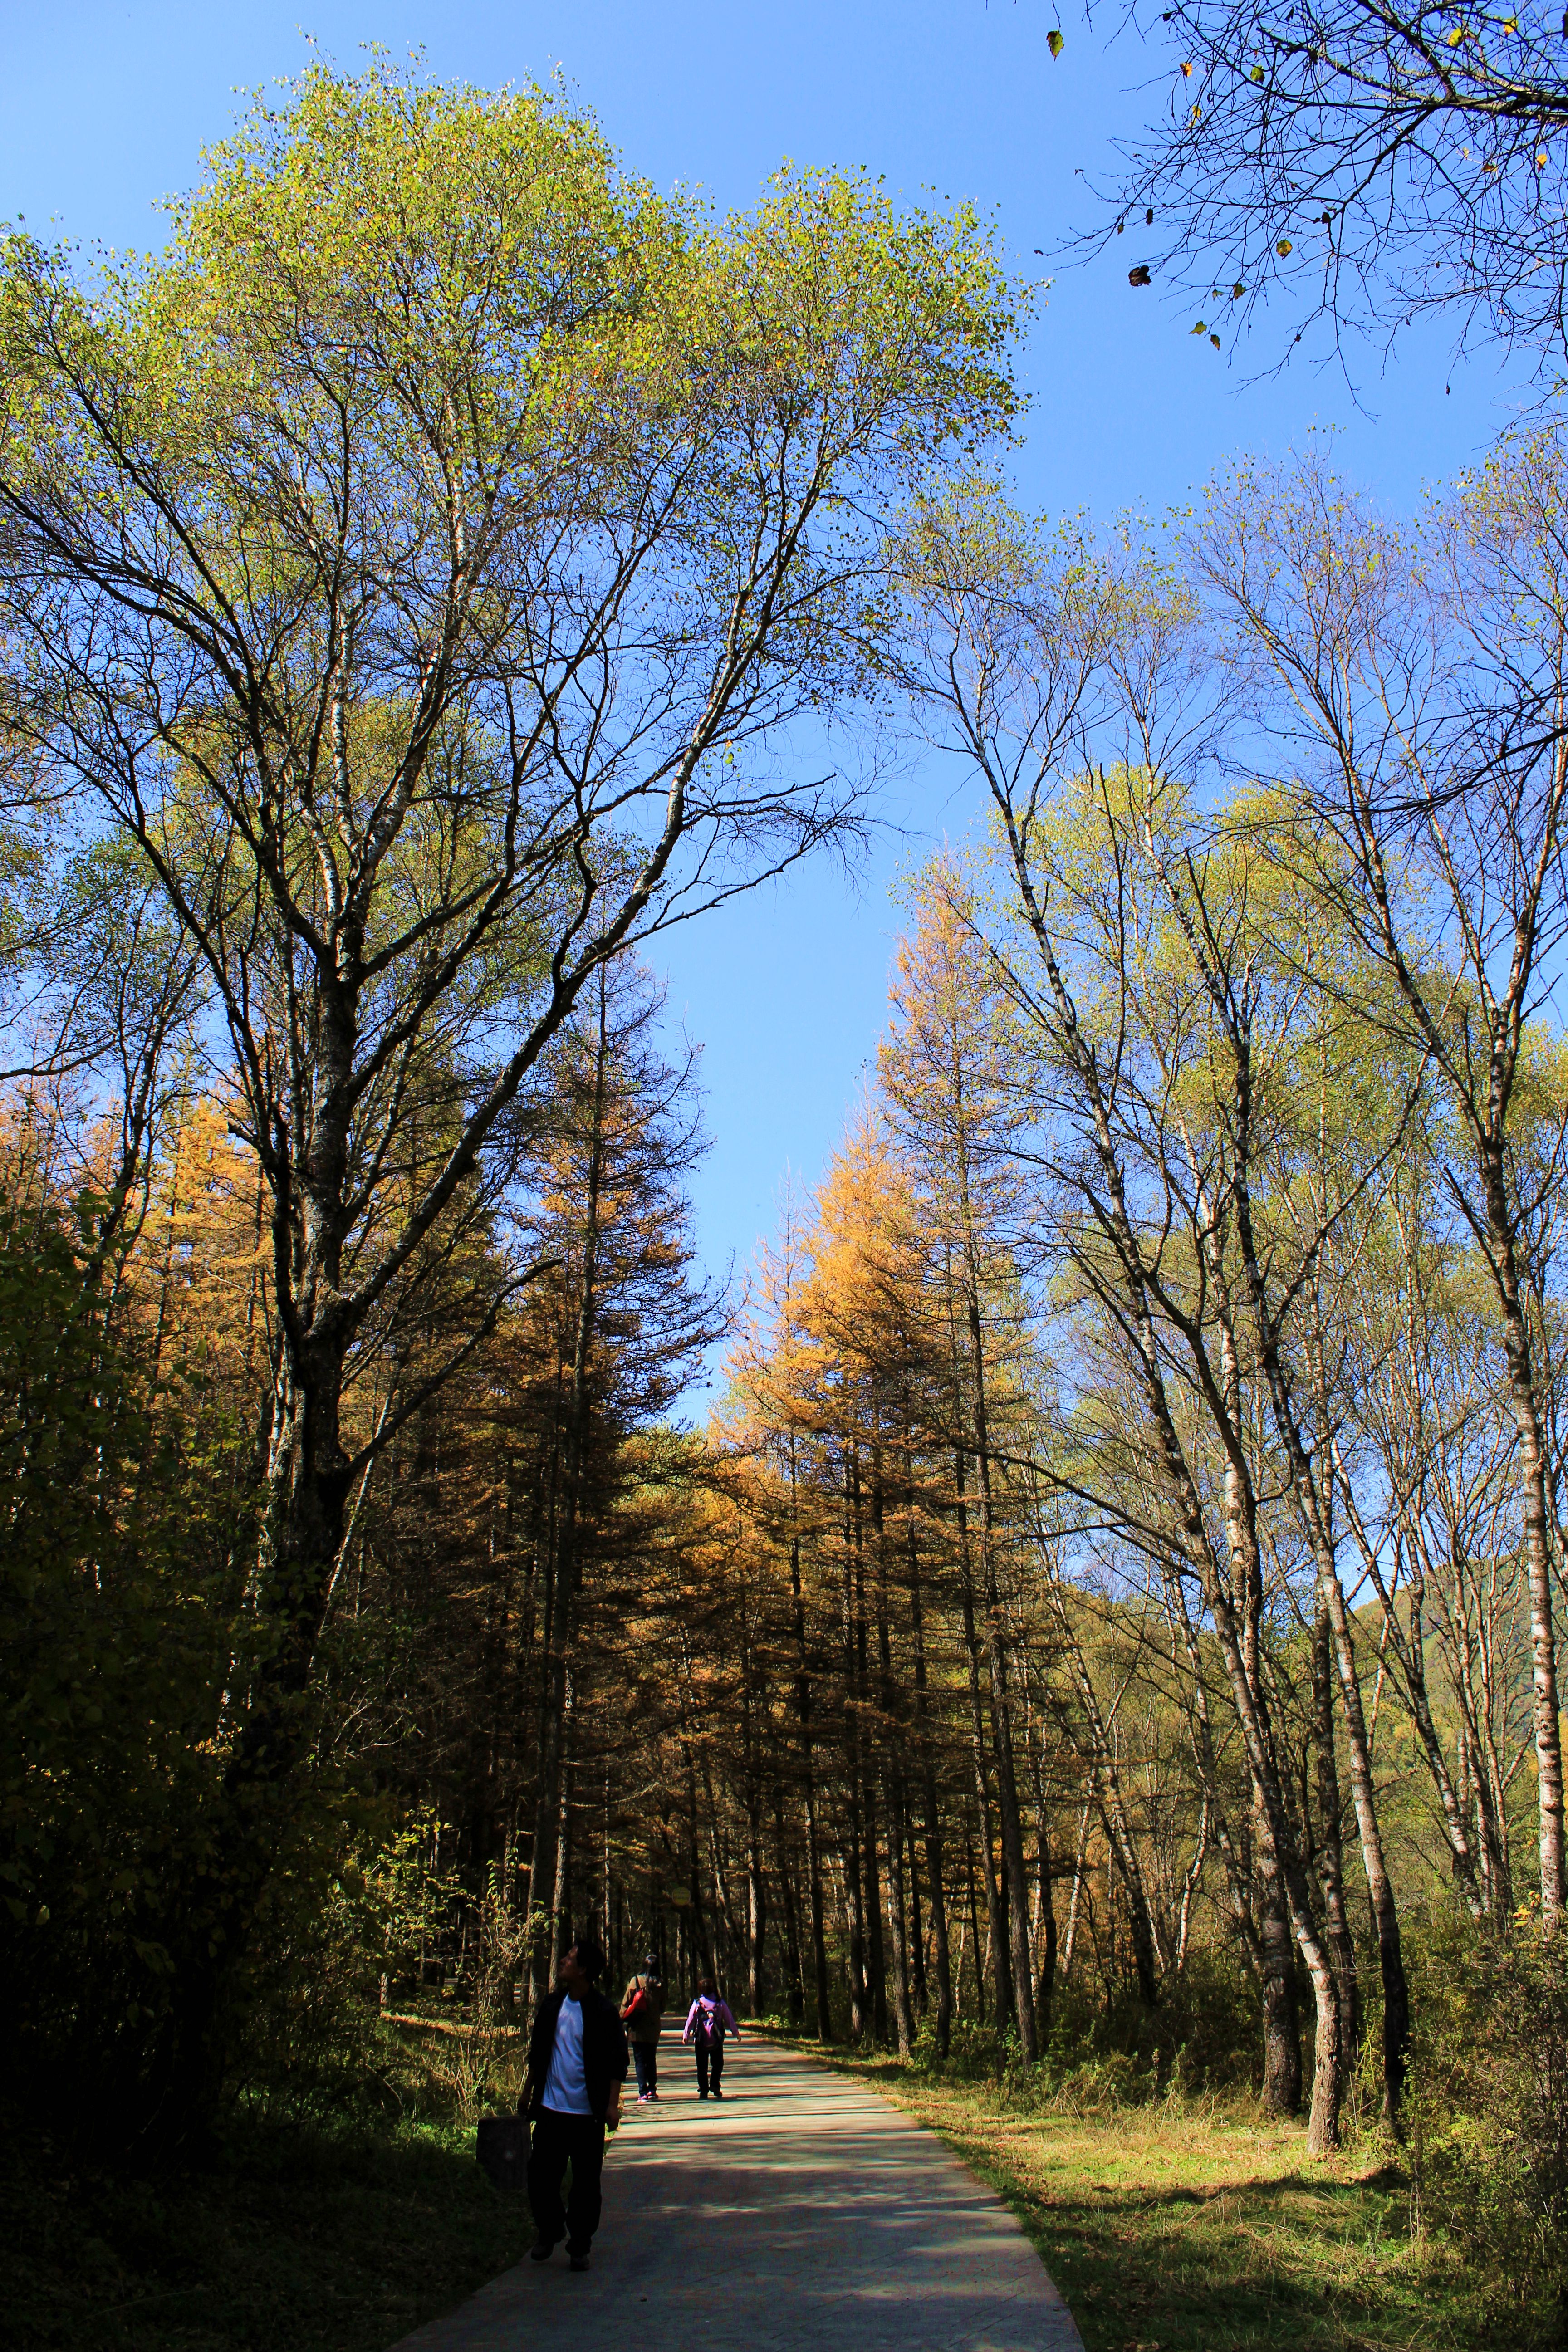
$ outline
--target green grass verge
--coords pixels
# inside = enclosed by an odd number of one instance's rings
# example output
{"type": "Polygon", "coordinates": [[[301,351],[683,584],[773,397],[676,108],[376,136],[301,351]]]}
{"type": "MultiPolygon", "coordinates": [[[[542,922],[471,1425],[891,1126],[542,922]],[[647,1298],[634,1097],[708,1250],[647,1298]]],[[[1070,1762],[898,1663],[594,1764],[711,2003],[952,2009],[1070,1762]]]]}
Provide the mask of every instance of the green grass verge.
{"type": "Polygon", "coordinates": [[[864,2079],[950,2145],[1016,2212],[1076,2318],[1088,2352],[1527,2352],[1560,2342],[1553,2317],[1523,2314],[1506,2288],[1469,2272],[1442,2242],[1422,2231],[1405,2177],[1367,2153],[1321,2164],[1307,2159],[1302,2127],[1268,2122],[1239,2106],[1189,2101],[1085,2115],[1043,2110],[994,2084],[942,2081],[898,2063],[802,2042],[799,2046],[864,2079]]]}
{"type": "Polygon", "coordinates": [[[474,2161],[472,2126],[421,2125],[374,2138],[237,2130],[226,2158],[199,2172],[153,2182],[86,2172],[60,2179],[47,2152],[6,2135],[0,2213],[7,2273],[3,2335],[9,2352],[380,2352],[520,2259],[531,2234],[522,2199],[498,2196],[474,2161]]]}

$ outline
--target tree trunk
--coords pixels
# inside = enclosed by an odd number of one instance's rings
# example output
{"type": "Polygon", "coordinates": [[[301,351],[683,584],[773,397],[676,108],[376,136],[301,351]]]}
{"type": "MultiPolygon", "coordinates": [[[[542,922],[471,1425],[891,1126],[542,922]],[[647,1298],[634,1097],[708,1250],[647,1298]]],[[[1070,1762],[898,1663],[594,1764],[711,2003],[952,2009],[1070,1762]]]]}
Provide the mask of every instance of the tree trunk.
{"type": "Polygon", "coordinates": [[[784,1828],[782,1790],[775,1777],[773,1790],[776,1864],[784,1927],[785,1964],[784,1976],[789,2023],[797,2030],[803,2025],[805,2014],[805,1985],[799,1932],[798,1907],[784,1828]]]}
{"type": "Polygon", "coordinates": [[[1410,2037],[1410,2000],[1394,1889],[1385,1859],[1376,1800],[1370,1745],[1362,1702],[1351,1622],[1339,1576],[1331,1569],[1324,1580],[1324,1592],[1338,1670],[1342,1705],[1346,1729],[1352,1791],[1373,1917],[1378,1944],[1383,2005],[1383,2065],[1384,2117],[1392,2127],[1396,2127],[1407,2069],[1410,2037]]]}
{"type": "Polygon", "coordinates": [[[571,1374],[563,1432],[563,1474],[551,1582],[553,1598],[552,1634],[545,1664],[544,1731],[530,1896],[531,1918],[530,2005],[554,1983],[562,1948],[560,1906],[565,1884],[566,1827],[565,1814],[566,1727],[572,1695],[579,1570],[577,1536],[590,1408],[589,1375],[595,1334],[601,1192],[605,1167],[605,1113],[608,1075],[607,986],[601,970],[592,1118],[584,1207],[582,1263],[571,1374]],[[537,1877],[540,1861],[553,1858],[547,1918],[539,1914],[537,1877]],[[542,1982],[539,1971],[542,1944],[549,1952],[542,1982]]]}
{"type": "Polygon", "coordinates": [[[856,1573],[858,1531],[858,1468],[857,1450],[851,1446],[846,1483],[846,1505],[851,1518],[843,1570],[844,1738],[847,1838],[845,1854],[845,1895],[851,2038],[861,2042],[872,2024],[866,1962],[867,1931],[863,1874],[866,1814],[863,1771],[863,1726],[861,1717],[856,1573]]]}
{"type": "MultiPolygon", "coordinates": [[[[983,1871],[989,1931],[988,1948],[995,1966],[995,2011],[998,2031],[1004,2030],[1010,2014],[1010,1973],[1006,1965],[1000,1896],[994,1875],[994,1845],[985,1756],[985,1742],[980,1678],[980,1649],[975,1627],[964,1492],[964,1457],[961,1449],[957,1457],[956,1505],[960,1551],[960,1597],[966,1653],[972,1753],[982,1851],[980,1860],[983,1871]]],[[[976,1941],[976,1968],[982,1966],[976,1941]]],[[[979,2002],[984,2015],[984,1996],[979,2002]]]]}
{"type": "Polygon", "coordinates": [[[866,1950],[866,1976],[869,2004],[869,2022],[872,2037],[879,2047],[887,2043],[888,2032],[886,1967],[879,1853],[879,1833],[876,1774],[868,1760],[863,1789],[865,1853],[863,1881],[866,1950]]]}
{"type": "Polygon", "coordinates": [[[919,1552],[911,1510],[908,1537],[911,1618],[915,1659],[915,1710],[921,1758],[921,1787],[932,1938],[932,1959],[937,1992],[934,2034],[938,2054],[945,2059],[950,2051],[953,1997],[943,1873],[943,1846],[931,1732],[919,1552]]]}
{"type": "Polygon", "coordinates": [[[1142,1867],[1110,1737],[1079,1638],[1059,1584],[1054,1579],[1049,1590],[1089,1738],[1094,1787],[1107,1836],[1128,1897],[1129,1927],[1142,2005],[1151,2009],[1158,2005],[1162,1960],[1142,1867]]]}
{"type": "Polygon", "coordinates": [[[986,1370],[965,1171],[960,1179],[970,1263],[967,1309],[974,1384],[974,1423],[980,1499],[980,1553],[986,1609],[986,1643],[1011,1968],[1011,1999],[1024,2059],[1033,2064],[1038,2054],[1034,2010],[1033,1968],[1029,1932],[1027,1880],[1014,1751],[1005,1619],[998,1581],[986,1396],[986,1370]]]}
{"type": "Polygon", "coordinates": [[[892,1669],[888,1533],[883,1481],[883,1453],[879,1445],[872,1452],[872,1528],[875,1547],[878,1663],[882,1734],[882,1800],[885,1822],[888,1882],[888,1922],[892,1949],[894,2027],[900,2056],[907,2061],[912,2047],[904,1859],[906,1842],[906,1795],[903,1771],[901,1711],[892,1669]]]}
{"type": "Polygon", "coordinates": [[[984,1965],[982,1961],[980,1930],[976,1904],[976,1857],[974,1846],[974,1827],[973,1816],[966,1819],[968,1852],[968,1868],[966,1873],[969,1935],[973,1950],[975,1982],[975,2005],[978,2022],[984,2027],[986,2021],[986,2008],[984,1965]]]}
{"type": "Polygon", "coordinates": [[[888,1822],[887,1838],[889,1920],[892,1948],[894,2021],[900,2056],[906,2061],[911,2056],[914,2029],[911,2016],[906,1916],[906,1893],[903,1861],[907,1832],[904,1791],[900,1774],[891,1766],[885,1769],[885,1801],[888,1822]]]}
{"type": "Polygon", "coordinates": [[[921,1903],[919,1856],[914,1821],[906,1792],[904,1810],[906,1825],[906,1859],[910,1915],[910,1994],[913,2011],[922,2020],[929,2011],[930,1996],[926,1958],[926,1937],[921,1903]]]}
{"type": "MultiPolygon", "coordinates": [[[[1335,1725],[1331,1654],[1331,1633],[1321,1591],[1312,1632],[1313,1725],[1319,1822],[1317,1858],[1329,1949],[1339,1995],[1343,2069],[1348,2081],[1361,2038],[1361,2001],[1355,1948],[1345,1907],[1341,1823],[1342,1802],[1335,1749],[1335,1725]]],[[[1303,1801],[1303,1815],[1310,1819],[1309,1810],[1303,1801]]]]}
{"type": "Polygon", "coordinates": [[[1255,1804],[1254,1825],[1258,1876],[1258,1927],[1261,1976],[1264,2056],[1263,2100],[1267,2113],[1291,2117],[1300,2112],[1303,2092],[1302,2059],[1294,1947],[1281,1874],[1265,1834],[1261,1800],[1255,1804]]]}
{"type": "Polygon", "coordinates": [[[1554,1622],[1552,1551],[1545,1489],[1545,1458],[1529,1329],[1520,1294],[1511,1223],[1507,1213],[1505,1177],[1500,1152],[1489,1158],[1485,1169],[1493,1261],[1500,1276],[1510,1393],[1519,1444],[1519,1476],[1530,1606],[1539,1818],[1539,1866],[1543,1924],[1549,1932],[1561,1922],[1568,1903],[1568,1875],[1564,1850],[1564,1800],[1554,1622]]]}
{"type": "MultiPolygon", "coordinates": [[[[790,1559],[795,1657],[795,1697],[806,1832],[807,1887],[817,2037],[825,2042],[831,2040],[831,2016],[813,1747],[812,1704],[798,1530],[792,1524],[790,1559]]],[[[796,1471],[793,1443],[789,1460],[792,1522],[796,1507],[796,1471]]]]}
{"type": "MultiPolygon", "coordinates": [[[[1346,1727],[1355,1813],[1378,1941],[1384,2006],[1383,2062],[1384,2116],[1396,2126],[1409,2042],[1409,2000],[1395,1902],[1384,1856],[1370,1751],[1350,1624],[1337,1564],[1331,1474],[1327,1495],[1320,1486],[1280,1351],[1280,1321],[1268,1298],[1267,1278],[1254,1237],[1250,1192],[1244,1173],[1237,1187],[1238,1232],[1275,1423],[1286,1450],[1297,1507],[1318,1573],[1317,1647],[1325,1671],[1331,1648],[1346,1727]]],[[[1345,2062],[1347,2073],[1360,2038],[1360,2005],[1352,1938],[1330,1910],[1331,1940],[1344,1947],[1338,1971],[1349,1983],[1345,2062]]],[[[1318,1726],[1320,1771],[1332,1777],[1332,1871],[1342,1915],[1342,1873],[1339,1853],[1338,1781],[1331,1715],[1318,1726]]],[[[1331,1424],[1321,1326],[1309,1344],[1318,1412],[1325,1433],[1331,1424]]],[[[1240,1080],[1250,1100],[1250,1051],[1239,1055],[1240,1080]]]]}
{"type": "Polygon", "coordinates": [[[766,1921],[766,1908],[760,1821],[753,1819],[749,1822],[747,1876],[748,1996],[752,2016],[760,2016],[763,2011],[764,1943],[766,1921]]]}

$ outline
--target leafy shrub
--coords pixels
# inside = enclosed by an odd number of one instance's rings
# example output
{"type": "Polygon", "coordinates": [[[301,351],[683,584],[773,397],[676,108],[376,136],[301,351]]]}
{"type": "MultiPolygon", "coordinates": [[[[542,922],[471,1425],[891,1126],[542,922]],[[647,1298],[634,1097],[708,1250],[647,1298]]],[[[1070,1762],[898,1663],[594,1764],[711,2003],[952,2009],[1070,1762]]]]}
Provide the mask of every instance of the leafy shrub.
{"type": "Polygon", "coordinates": [[[424,1811],[395,1830],[383,1803],[340,1790],[333,1803],[324,1790],[298,1822],[264,1895],[253,1940],[237,1983],[231,2093],[281,2120],[321,2124],[357,2106],[471,2118],[495,2090],[516,2037],[511,1990],[525,1946],[525,1925],[505,1905],[494,1873],[478,1901],[466,1903],[456,1874],[433,1864],[435,1817],[424,1811]],[[468,1916],[467,2018],[412,2037],[390,2028],[385,2013],[392,1990],[414,1978],[421,1951],[450,1938],[455,1917],[465,1909],[468,1916]]]}
{"type": "MultiPolygon", "coordinates": [[[[225,1689],[244,1673],[257,1620],[241,1606],[247,1560],[255,1557],[254,1495],[207,1456],[227,1441],[209,1405],[167,1380],[156,1415],[90,1242],[96,1202],[83,1195],[76,1218],[16,1207],[0,1194],[0,1993],[11,2034],[5,2088],[26,2118],[78,2117],[96,2147],[134,2137],[158,2111],[179,2005],[226,1901],[225,1856],[234,1817],[226,1794],[225,1689]]],[[[410,2102],[377,2016],[382,1988],[447,1920],[456,1890],[426,1866],[427,1821],[400,1831],[389,1805],[360,1796],[328,1762],[303,1790],[226,2001],[227,2094],[285,2117],[321,2119],[348,2104],[410,2102]]],[[[481,1919],[478,1937],[482,1976],[498,1933],[481,1919]]],[[[480,2006],[501,1996],[484,1980],[480,2006]]]]}
{"type": "Polygon", "coordinates": [[[194,1549],[175,1476],[155,1451],[136,1380],[122,1353],[108,1292],[86,1246],[94,1204],[84,1197],[79,1236],[42,1213],[25,1216],[0,1199],[0,1991],[12,2037],[11,2090],[58,2111],[89,2099],[100,2124],[144,2070],[158,2021],[168,2012],[184,1922],[177,1889],[210,1846],[209,1807],[221,1773],[212,1733],[229,1631],[216,1596],[182,1561],[176,1541],[194,1549]]]}
{"type": "Polygon", "coordinates": [[[468,2121],[488,2106],[510,2107],[518,2092],[524,2051],[522,2032],[513,2020],[512,1988],[530,1940],[530,1924],[504,1903],[498,1874],[492,1870],[480,1901],[471,1908],[472,1967],[468,2020],[444,2036],[433,2037],[426,2053],[426,2082],[437,2101],[468,2121]]]}
{"type": "Polygon", "coordinates": [[[1493,2273],[1518,2305],[1568,2315],[1568,1936],[1542,1944],[1538,1919],[1522,1916],[1506,1940],[1482,1936],[1458,1924],[1436,1929],[1422,1952],[1412,2154],[1422,2212],[1480,2266],[1493,2273]]]}
{"type": "Polygon", "coordinates": [[[1102,2075],[1124,2082],[1128,2097],[1141,2101],[1165,2093],[1174,2077],[1186,2088],[1210,2090],[1256,2087],[1261,2076],[1261,2049],[1257,1991],[1241,1961],[1226,1947],[1192,1951],[1182,1976],[1165,1980],[1158,2004],[1150,2010],[1129,1986],[1110,1996],[1085,1972],[1059,1990],[1053,2004],[1047,2053],[1049,2070],[1059,2082],[1081,2067],[1103,2069],[1113,2057],[1131,2062],[1102,2075]]]}
{"type": "Polygon", "coordinates": [[[945,2062],[937,2058],[933,2018],[928,2015],[919,2028],[912,2053],[914,2064],[951,2080],[968,2081],[993,2079],[1001,2074],[1005,2057],[1005,2042],[994,2028],[971,2018],[958,2017],[951,2023],[949,2053],[945,2062]]]}
{"type": "Polygon", "coordinates": [[[1166,2095],[1255,2085],[1260,2063],[1255,2000],[1240,1964],[1224,1950],[1194,1952],[1182,1978],[1167,1983],[1161,2003],[1150,2011],[1131,1990],[1108,2000],[1103,1987],[1082,1975],[1058,1990],[1052,2005],[1045,2054],[1034,2066],[1025,2063],[1016,2034],[965,2017],[953,2021],[948,2058],[937,2057],[932,2018],[922,2021],[912,2053],[912,2064],[933,2078],[952,2082],[1000,2081],[1019,2100],[1085,2114],[1144,2104],[1166,2095]]]}

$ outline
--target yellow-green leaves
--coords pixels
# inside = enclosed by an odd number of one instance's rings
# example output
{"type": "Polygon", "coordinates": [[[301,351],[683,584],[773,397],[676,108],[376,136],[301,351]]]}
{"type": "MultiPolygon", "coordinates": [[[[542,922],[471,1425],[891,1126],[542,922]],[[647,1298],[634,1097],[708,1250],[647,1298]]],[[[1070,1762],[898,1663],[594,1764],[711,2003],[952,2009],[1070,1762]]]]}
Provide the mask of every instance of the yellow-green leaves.
{"type": "Polygon", "coordinates": [[[581,437],[584,383],[607,389],[660,363],[649,294],[679,276],[690,225],[681,209],[621,173],[596,126],[535,88],[492,96],[423,83],[377,65],[355,81],[313,68],[283,110],[259,110],[238,136],[208,153],[206,184],[175,207],[170,258],[148,274],[138,307],[144,374],[179,377],[181,396],[216,401],[213,428],[261,406],[309,435],[345,413],[359,425],[374,414],[395,440],[402,410],[422,441],[434,417],[471,458],[488,445],[497,455],[519,431],[531,441],[581,437]]]}
{"type": "MultiPolygon", "coordinates": [[[[166,255],[104,271],[84,293],[71,258],[16,239],[0,256],[0,475],[26,560],[0,572],[0,627],[11,614],[74,727],[83,675],[136,767],[113,805],[197,891],[270,899],[316,940],[338,978],[371,953],[388,997],[437,986],[437,939],[456,940],[444,991],[482,994],[492,940],[531,975],[536,928],[583,878],[582,828],[599,828],[589,889],[614,894],[646,814],[664,867],[700,822],[754,849],[748,751],[760,736],[854,698],[876,628],[884,521],[1008,429],[1016,409],[1007,347],[1018,307],[989,229],[971,210],[905,212],[869,177],[785,170],[752,211],[723,221],[626,173],[593,121],[537,87],[493,94],[431,83],[377,59],[356,79],[316,68],[206,158],[203,186],[175,205],[166,255]]],[[[793,784],[766,794],[768,811],[793,810],[793,784]]]]}

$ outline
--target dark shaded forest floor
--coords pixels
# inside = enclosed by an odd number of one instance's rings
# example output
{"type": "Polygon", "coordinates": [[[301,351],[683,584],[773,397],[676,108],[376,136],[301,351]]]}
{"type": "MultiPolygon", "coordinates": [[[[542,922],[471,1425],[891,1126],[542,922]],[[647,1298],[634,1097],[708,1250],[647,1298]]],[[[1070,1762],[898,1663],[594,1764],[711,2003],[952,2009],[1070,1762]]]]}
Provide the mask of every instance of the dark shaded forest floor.
{"type": "Polygon", "coordinates": [[[226,2153],[198,2173],[151,2182],[83,2169],[66,2179],[49,2150],[6,2133],[0,2185],[0,2235],[6,2273],[0,2330],[9,2352],[379,2352],[521,2258],[531,2234],[522,2200],[499,2198],[473,2160],[473,2126],[408,2125],[384,2137],[238,2129],[226,2153]]]}
{"type": "Polygon", "coordinates": [[[819,2054],[869,2082],[946,2140],[1017,2212],[1074,2315],[1089,2352],[1556,2352],[1557,2324],[1523,2314],[1504,2285],[1481,2280],[1418,2225],[1404,2175],[1363,2152],[1322,2166],[1306,2159],[1303,2129],[1247,2116],[1243,2105],[1189,2101],[1084,2114],[1033,2108],[992,2084],[940,2082],[893,2059],[860,2059],[829,2047],[819,2054]]]}

